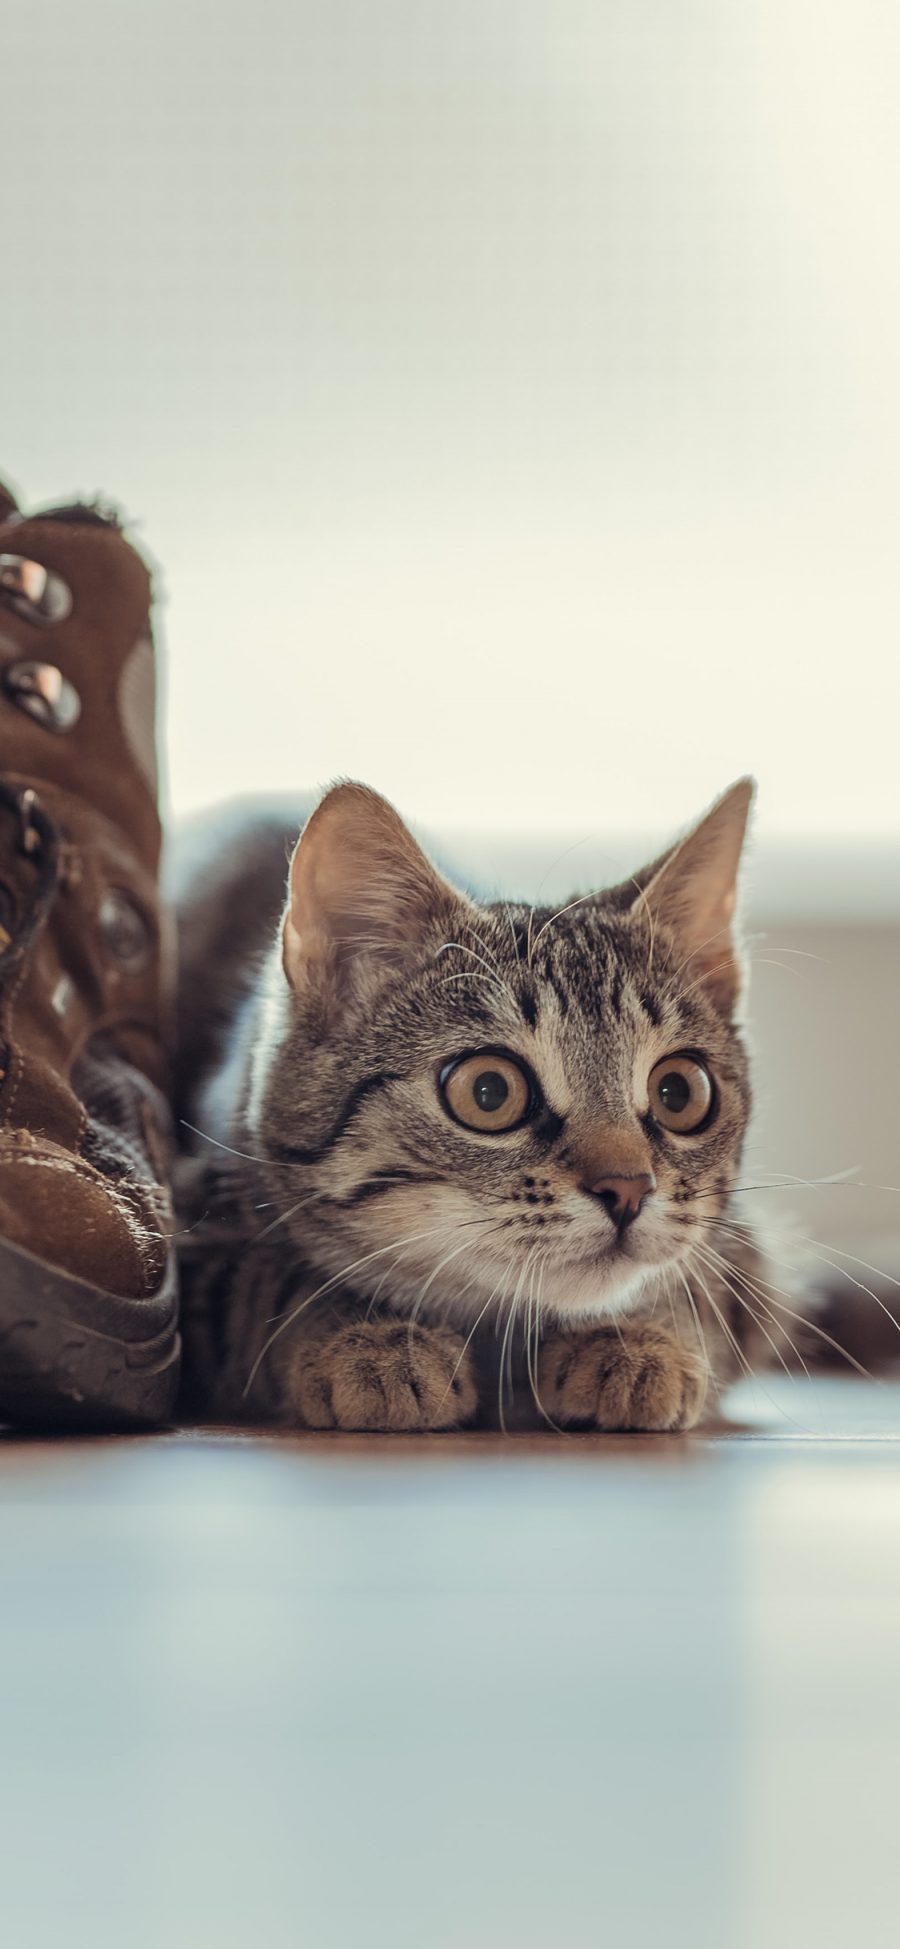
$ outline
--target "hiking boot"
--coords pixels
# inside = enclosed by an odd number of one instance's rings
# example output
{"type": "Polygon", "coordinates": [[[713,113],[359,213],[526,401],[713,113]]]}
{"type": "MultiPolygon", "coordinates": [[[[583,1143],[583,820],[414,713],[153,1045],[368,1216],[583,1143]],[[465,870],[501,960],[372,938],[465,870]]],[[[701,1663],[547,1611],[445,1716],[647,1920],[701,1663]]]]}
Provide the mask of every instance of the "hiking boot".
{"type": "Polygon", "coordinates": [[[168,929],[161,919],[158,884],[160,842],[155,763],[155,685],[148,571],[109,511],[80,503],[23,516],[8,491],[0,487],[0,1420],[86,1427],[151,1425],[169,1417],[178,1379],[177,1295],[168,1180],[171,1148],[165,1015],[172,987],[168,929]]]}

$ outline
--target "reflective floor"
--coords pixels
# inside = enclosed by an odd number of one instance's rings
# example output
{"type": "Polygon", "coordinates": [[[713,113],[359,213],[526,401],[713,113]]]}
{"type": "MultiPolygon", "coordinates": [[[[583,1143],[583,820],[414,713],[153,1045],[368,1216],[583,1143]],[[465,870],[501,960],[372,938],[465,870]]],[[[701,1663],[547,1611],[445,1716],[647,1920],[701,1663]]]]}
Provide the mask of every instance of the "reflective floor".
{"type": "Polygon", "coordinates": [[[451,1949],[552,1944],[749,1949],[749,1945],[895,1945],[900,1937],[900,1385],[782,1381],[731,1399],[732,1427],[696,1438],[266,1438],[225,1433],[81,1443],[0,1441],[0,1916],[10,1949],[55,1943],[194,1949],[295,1945],[451,1949]]]}

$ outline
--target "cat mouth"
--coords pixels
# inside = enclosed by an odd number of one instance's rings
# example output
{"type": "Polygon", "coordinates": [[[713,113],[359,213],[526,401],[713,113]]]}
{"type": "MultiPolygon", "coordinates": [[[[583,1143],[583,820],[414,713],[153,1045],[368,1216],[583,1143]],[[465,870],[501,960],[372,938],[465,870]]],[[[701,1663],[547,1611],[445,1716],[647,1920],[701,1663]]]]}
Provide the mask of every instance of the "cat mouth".
{"type": "Polygon", "coordinates": [[[628,1265],[634,1267],[644,1262],[642,1254],[634,1251],[627,1239],[616,1237],[610,1240],[588,1243],[564,1256],[567,1263],[587,1267],[628,1265]]]}
{"type": "Polygon", "coordinates": [[[610,1240],[604,1240],[599,1249],[599,1256],[606,1259],[619,1260],[623,1259],[633,1263],[641,1257],[640,1251],[635,1252],[633,1248],[633,1241],[629,1233],[618,1234],[610,1240]]]}
{"type": "Polygon", "coordinates": [[[634,1240],[628,1233],[587,1246],[577,1254],[578,1263],[596,1266],[601,1265],[611,1267],[627,1266],[633,1270],[644,1268],[650,1269],[668,1261],[672,1255],[668,1251],[651,1250],[647,1243],[634,1240]]]}

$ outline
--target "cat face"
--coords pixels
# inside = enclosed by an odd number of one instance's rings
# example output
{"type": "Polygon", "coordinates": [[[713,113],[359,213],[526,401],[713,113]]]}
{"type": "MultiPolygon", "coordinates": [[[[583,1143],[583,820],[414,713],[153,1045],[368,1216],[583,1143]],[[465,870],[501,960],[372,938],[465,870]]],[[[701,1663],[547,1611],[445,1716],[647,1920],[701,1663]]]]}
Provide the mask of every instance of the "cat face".
{"type": "Polygon", "coordinates": [[[546,1321],[626,1312],[652,1286],[679,1293],[678,1265],[724,1205],[737,1168],[750,1105],[746,1056],[734,1018],[741,976],[732,935],[735,879],[752,788],[743,782],[729,793],[686,840],[626,885],[580,899],[563,911],[474,902],[441,880],[386,802],[356,785],[335,788],[311,818],[294,856],[282,948],[269,969],[269,1031],[257,1053],[248,1117],[256,1148],[272,1162],[272,1197],[309,1261],[365,1299],[380,1298],[418,1316],[463,1322],[537,1306],[546,1321]]]}

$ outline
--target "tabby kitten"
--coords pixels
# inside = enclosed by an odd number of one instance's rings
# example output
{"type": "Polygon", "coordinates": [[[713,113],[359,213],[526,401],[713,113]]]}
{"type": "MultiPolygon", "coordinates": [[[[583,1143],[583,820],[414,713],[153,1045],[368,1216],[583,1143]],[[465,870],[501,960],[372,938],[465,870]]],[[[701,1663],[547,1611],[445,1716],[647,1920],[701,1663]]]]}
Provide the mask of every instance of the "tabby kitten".
{"type": "Polygon", "coordinates": [[[750,1105],[747,1056],[738,1023],[743,968],[734,926],[737,874],[753,786],[744,779],[725,794],[689,835],[628,882],[554,910],[476,901],[444,880],[382,797],[356,783],[334,787],[309,818],[291,858],[286,904],[271,944],[273,905],[283,906],[284,857],[274,833],[219,861],[214,903],[195,887],[184,908],[186,990],[230,1022],[228,1057],[190,1079],[184,1114],[207,1134],[181,1168],[186,1353],[196,1407],[320,1429],[431,1430],[526,1415],[562,1428],[677,1429],[695,1425],[719,1388],[768,1349],[782,1357],[789,1312],[732,1200],[750,1105]]]}

